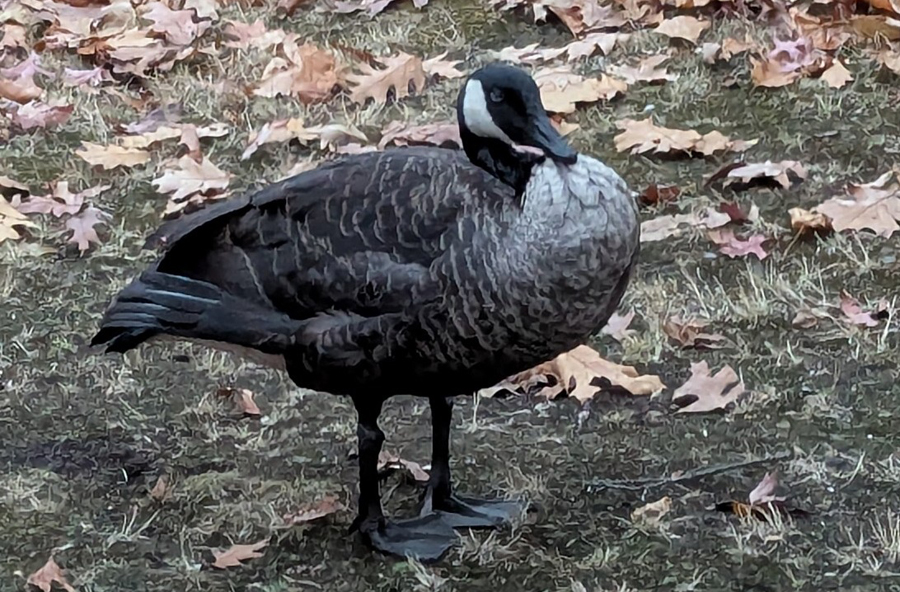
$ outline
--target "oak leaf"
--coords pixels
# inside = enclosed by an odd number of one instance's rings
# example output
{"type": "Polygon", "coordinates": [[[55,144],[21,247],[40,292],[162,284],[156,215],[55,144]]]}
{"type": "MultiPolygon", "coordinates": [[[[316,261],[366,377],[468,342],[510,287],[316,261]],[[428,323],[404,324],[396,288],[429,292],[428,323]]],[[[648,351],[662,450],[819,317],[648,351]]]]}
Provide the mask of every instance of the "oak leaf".
{"type": "Polygon", "coordinates": [[[293,525],[307,523],[335,513],[344,509],[345,507],[336,496],[329,495],[314,504],[307,505],[293,512],[286,514],[282,517],[286,524],[293,525]]]}
{"type": "Polygon", "coordinates": [[[778,502],[785,501],[785,498],[774,495],[779,483],[778,480],[777,472],[767,472],[760,482],[754,488],[749,495],[748,500],[751,505],[758,505],[773,502],[778,502]]]}
{"type": "Polygon", "coordinates": [[[640,199],[641,203],[645,205],[656,205],[661,203],[665,203],[676,200],[681,192],[680,188],[674,185],[660,185],[655,183],[651,183],[641,192],[640,199]]]}
{"type": "Polygon", "coordinates": [[[726,365],[716,375],[711,374],[707,362],[691,363],[691,377],[673,393],[673,403],[683,406],[676,413],[692,413],[707,412],[725,408],[731,403],[736,401],[745,390],[743,383],[733,369],[726,365]]]}
{"type": "Polygon", "coordinates": [[[848,188],[849,198],[837,197],[828,200],[813,209],[813,212],[824,214],[829,218],[835,231],[870,229],[880,236],[888,238],[900,228],[897,223],[900,218],[900,186],[893,178],[895,172],[889,171],[873,182],[859,185],[851,184],[848,188]]]}
{"type": "Polygon", "coordinates": [[[160,475],[149,493],[150,497],[157,502],[163,502],[171,496],[171,488],[169,478],[165,475],[160,475]]]}
{"type": "Polygon", "coordinates": [[[685,348],[702,348],[717,349],[723,346],[720,342],[725,340],[724,335],[704,332],[710,321],[693,317],[684,318],[676,315],[668,319],[663,323],[662,328],[664,333],[685,348]]]}
{"type": "Polygon", "coordinates": [[[635,509],[630,515],[631,521],[637,525],[645,527],[654,527],[658,526],[662,518],[671,511],[672,505],[672,500],[668,495],[654,502],[652,502],[635,509]]]}
{"type": "Polygon", "coordinates": [[[786,86],[791,84],[801,77],[800,71],[784,71],[778,63],[771,60],[757,60],[751,57],[751,77],[754,85],[765,87],[774,88],[786,86]]]}
{"type": "Polygon", "coordinates": [[[0,38],[0,49],[8,48],[10,49],[23,48],[27,48],[27,30],[25,26],[11,22],[5,22],[0,29],[2,33],[2,38],[0,38]]]}
{"type": "Polygon", "coordinates": [[[600,333],[611,336],[616,340],[620,342],[630,335],[636,332],[628,328],[635,316],[636,312],[632,310],[624,315],[620,315],[617,313],[613,313],[605,326],[601,329],[600,333]]]}
{"type": "Polygon", "coordinates": [[[662,63],[669,59],[670,56],[666,54],[662,54],[647,57],[643,59],[635,66],[622,65],[611,68],[610,71],[620,78],[631,84],[638,82],[660,82],[677,80],[678,76],[674,74],[669,74],[665,67],[660,67],[662,63]]]}
{"type": "Polygon", "coordinates": [[[878,326],[879,322],[872,312],[863,310],[858,300],[843,289],[840,294],[840,308],[847,322],[854,325],[860,325],[868,327],[873,327],[878,326]]]}
{"type": "Polygon", "coordinates": [[[75,215],[81,210],[86,200],[96,197],[111,187],[110,185],[99,185],[77,193],[71,192],[67,181],[60,181],[54,184],[52,194],[45,196],[32,195],[28,200],[17,205],[17,209],[24,214],[38,213],[43,214],[50,214],[57,218],[66,215],[75,215]]]}
{"type": "Polygon", "coordinates": [[[375,59],[384,67],[379,69],[363,62],[358,66],[363,73],[347,75],[347,81],[353,84],[350,96],[354,102],[364,104],[370,97],[377,103],[386,103],[389,91],[393,88],[395,99],[403,98],[410,95],[409,87],[411,83],[419,93],[425,85],[426,77],[422,60],[416,56],[400,52],[399,55],[375,59]]]}
{"type": "Polygon", "coordinates": [[[25,215],[12,206],[6,199],[0,197],[0,244],[8,239],[16,240],[22,237],[15,227],[37,227],[34,223],[28,220],[25,215]]]}
{"type": "Polygon", "coordinates": [[[161,176],[151,181],[159,193],[170,193],[170,199],[165,212],[166,216],[179,211],[190,205],[195,205],[213,199],[218,199],[224,197],[223,192],[227,187],[233,175],[220,169],[205,157],[199,163],[189,156],[185,155],[177,161],[177,168],[165,170],[161,176]]]}
{"type": "Polygon", "coordinates": [[[210,25],[205,22],[194,22],[194,13],[190,10],[173,10],[162,2],[151,2],[145,6],[146,10],[141,16],[145,19],[152,21],[151,31],[162,34],[169,43],[178,46],[188,46],[204,32],[210,25]]]}
{"type": "Polygon", "coordinates": [[[150,158],[150,153],[144,150],[124,147],[114,145],[104,146],[89,142],[83,141],[81,149],[76,151],[77,155],[92,165],[101,167],[105,170],[113,169],[121,166],[132,167],[148,162],[150,158]]]}
{"type": "Polygon", "coordinates": [[[458,124],[454,122],[444,122],[412,126],[399,121],[392,121],[381,131],[382,135],[377,147],[382,149],[391,144],[399,146],[426,144],[440,146],[451,142],[460,148],[462,144],[458,124]]]}
{"type": "Polygon", "coordinates": [[[53,584],[57,584],[67,592],[76,592],[74,588],[69,584],[61,568],[51,556],[41,568],[28,576],[26,584],[36,587],[44,592],[51,592],[53,584]]]}
{"type": "Polygon", "coordinates": [[[232,399],[237,409],[241,414],[256,417],[260,416],[261,412],[254,399],[255,395],[250,389],[237,388],[222,388],[216,393],[220,396],[232,399]]]}
{"type": "Polygon", "coordinates": [[[543,105],[547,111],[555,113],[571,113],[575,111],[577,103],[590,102],[611,99],[620,93],[625,92],[628,85],[624,82],[604,75],[600,78],[586,78],[573,72],[565,66],[550,68],[544,68],[534,73],[534,79],[540,89],[543,105]]]}
{"type": "Polygon", "coordinates": [[[672,236],[678,236],[682,234],[685,228],[703,228],[707,229],[719,227],[729,223],[731,219],[729,215],[711,208],[707,208],[703,212],[686,214],[666,215],[641,222],[641,234],[640,239],[641,243],[660,241],[672,236]]]}
{"type": "Polygon", "coordinates": [[[676,16],[672,18],[663,20],[655,29],[656,32],[671,38],[678,38],[686,40],[692,43],[696,43],[701,35],[710,25],[709,21],[704,21],[691,16],[676,16]]]}
{"type": "Polygon", "coordinates": [[[819,212],[814,212],[800,208],[792,208],[788,210],[790,218],[791,228],[799,237],[804,238],[813,235],[825,235],[829,233],[833,230],[830,218],[819,212]]]}
{"type": "Polygon", "coordinates": [[[283,42],[287,35],[282,29],[268,30],[260,18],[250,24],[239,21],[228,20],[223,33],[232,40],[224,42],[225,47],[244,49],[252,47],[264,50],[283,42]]]}
{"type": "Polygon", "coordinates": [[[259,558],[263,556],[259,551],[268,545],[268,539],[264,539],[254,544],[236,544],[224,551],[220,550],[212,551],[215,559],[211,565],[216,568],[223,569],[230,567],[240,566],[242,562],[250,559],[259,558]]]}
{"type": "Polygon", "coordinates": [[[847,83],[853,80],[853,76],[842,63],[840,60],[835,59],[832,65],[822,73],[821,77],[831,88],[841,88],[847,83]]]}
{"type": "Polygon", "coordinates": [[[733,230],[729,229],[716,229],[709,231],[708,235],[711,241],[719,246],[720,252],[732,258],[747,256],[751,254],[755,255],[760,260],[764,259],[770,254],[763,249],[762,244],[770,239],[762,235],[752,235],[744,239],[736,237],[733,230]]]}
{"type": "Polygon", "coordinates": [[[444,59],[448,52],[444,52],[439,55],[432,58],[427,59],[422,62],[422,67],[426,75],[430,77],[437,76],[446,79],[454,79],[464,77],[465,73],[456,68],[462,62],[458,60],[448,60],[444,59]]]}
{"type": "Polygon", "coordinates": [[[755,179],[772,179],[787,189],[792,185],[791,176],[804,181],[808,174],[802,164],[797,161],[785,160],[778,162],[767,161],[763,163],[755,163],[743,164],[728,171],[725,182],[726,187],[738,181],[745,184],[755,179]]]}
{"type": "Polygon", "coordinates": [[[651,118],[641,120],[625,119],[617,122],[617,126],[624,131],[614,138],[617,150],[621,152],[630,149],[632,154],[644,153],[652,151],[656,153],[685,152],[698,152],[704,155],[710,155],[718,151],[742,151],[755,144],[758,140],[743,141],[731,139],[717,131],[712,131],[702,135],[694,130],[683,130],[667,128],[654,124],[651,118]]]}
{"type": "MultiPolygon", "coordinates": [[[[374,17],[398,0],[332,0],[324,3],[322,10],[344,14],[360,11],[365,11],[368,17],[374,17]]],[[[428,2],[428,0],[413,0],[413,5],[417,8],[423,8],[428,2]]]]}
{"type": "Polygon", "coordinates": [[[19,103],[27,103],[40,97],[43,93],[43,89],[35,83],[32,75],[26,75],[13,78],[0,77],[0,98],[10,100],[19,103]]]}
{"type": "Polygon", "coordinates": [[[342,71],[338,69],[334,54],[311,43],[297,44],[297,35],[289,34],[281,44],[285,57],[274,57],[265,67],[262,78],[253,92],[256,96],[273,97],[280,95],[295,96],[305,103],[321,102],[330,97],[335,87],[342,82],[342,71]]]}
{"type": "Polygon", "coordinates": [[[106,213],[92,206],[88,206],[84,211],[67,219],[65,227],[73,232],[68,242],[75,243],[81,252],[88,250],[91,243],[100,244],[100,240],[94,227],[99,224],[106,223],[105,219],[109,217],[106,213]]]}
{"type": "Polygon", "coordinates": [[[94,68],[85,70],[69,68],[65,68],[63,74],[63,83],[72,86],[84,86],[95,87],[99,86],[104,82],[110,82],[114,80],[107,69],[102,66],[98,66],[94,68]]]}
{"type": "Polygon", "coordinates": [[[17,107],[12,115],[12,122],[25,131],[37,128],[49,129],[65,124],[74,111],[74,105],[50,105],[36,100],[17,107]]]}
{"type": "Polygon", "coordinates": [[[598,0],[538,0],[533,3],[535,21],[545,20],[548,10],[560,19],[575,36],[581,36],[582,33],[603,28],[618,28],[624,26],[627,22],[625,17],[611,6],[607,5],[601,5],[598,0]]]}

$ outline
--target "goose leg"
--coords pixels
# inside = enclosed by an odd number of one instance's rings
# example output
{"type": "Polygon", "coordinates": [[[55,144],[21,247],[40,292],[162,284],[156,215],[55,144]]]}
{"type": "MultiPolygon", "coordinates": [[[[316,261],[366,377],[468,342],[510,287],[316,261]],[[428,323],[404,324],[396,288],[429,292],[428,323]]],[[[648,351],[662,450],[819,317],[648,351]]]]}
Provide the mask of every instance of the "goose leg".
{"type": "Polygon", "coordinates": [[[359,510],[351,530],[359,530],[369,545],[383,552],[400,556],[411,556],[423,561],[436,561],[459,539],[453,529],[443,521],[441,515],[435,513],[410,520],[392,522],[385,518],[380,498],[377,462],[385,436],[377,423],[383,402],[359,398],[353,398],[358,412],[359,467],[360,481],[359,510]]]}
{"type": "Polygon", "coordinates": [[[453,404],[452,399],[443,397],[431,397],[430,402],[432,415],[433,437],[432,464],[429,482],[422,502],[421,515],[428,515],[436,511],[442,515],[445,522],[456,528],[486,528],[499,526],[508,522],[522,511],[521,505],[513,501],[479,499],[454,495],[452,489],[449,462],[449,436],[453,404]]]}

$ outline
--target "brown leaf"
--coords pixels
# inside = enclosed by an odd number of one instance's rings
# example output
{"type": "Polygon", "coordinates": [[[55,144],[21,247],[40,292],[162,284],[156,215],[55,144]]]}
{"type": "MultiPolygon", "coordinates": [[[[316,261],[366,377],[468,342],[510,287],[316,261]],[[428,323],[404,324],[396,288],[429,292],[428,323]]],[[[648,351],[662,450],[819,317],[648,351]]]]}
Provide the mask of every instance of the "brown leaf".
{"type": "Polygon", "coordinates": [[[749,211],[745,211],[740,205],[734,202],[724,202],[719,204],[718,210],[728,215],[731,221],[736,224],[743,224],[747,222],[754,222],[759,219],[759,208],[755,204],[751,204],[749,211]]]}
{"type": "Polygon", "coordinates": [[[630,516],[633,523],[640,526],[649,527],[654,527],[658,526],[662,518],[671,511],[672,505],[672,500],[668,495],[658,500],[647,504],[635,509],[630,516]]]}
{"type": "Polygon", "coordinates": [[[198,23],[193,20],[194,12],[187,10],[173,10],[162,2],[152,2],[146,5],[147,10],[142,14],[142,18],[153,22],[150,28],[151,31],[162,34],[168,42],[176,46],[188,46],[196,39],[210,26],[206,23],[198,23]]]}
{"type": "Polygon", "coordinates": [[[11,49],[20,48],[27,48],[27,28],[21,25],[11,22],[7,22],[2,25],[2,39],[0,39],[0,49],[7,48],[11,49]]]}
{"type": "Polygon", "coordinates": [[[228,389],[239,411],[245,415],[258,417],[262,414],[254,399],[255,396],[253,392],[247,389],[240,388],[242,389],[228,389]]]}
{"type": "Polygon", "coordinates": [[[785,501],[783,497],[774,496],[775,491],[778,486],[778,479],[777,472],[767,472],[763,478],[750,493],[748,500],[751,505],[756,505],[774,502],[778,502],[785,501]]]}
{"type": "Polygon", "coordinates": [[[40,98],[43,93],[43,89],[36,85],[33,79],[33,75],[29,74],[12,79],[9,79],[4,77],[0,77],[0,98],[6,99],[20,103],[27,103],[33,100],[40,98]]]}
{"type": "Polygon", "coordinates": [[[232,40],[224,42],[225,47],[241,49],[247,49],[251,47],[264,50],[283,42],[287,35],[282,29],[268,30],[261,19],[257,19],[254,23],[250,24],[238,21],[228,20],[223,33],[232,40]]]}
{"type": "Polygon", "coordinates": [[[542,101],[546,110],[553,113],[571,113],[575,111],[577,103],[592,102],[611,99],[620,93],[624,93],[628,86],[625,82],[603,75],[600,79],[592,78],[587,79],[580,75],[574,73],[566,66],[550,68],[544,68],[534,73],[534,79],[540,89],[542,101]]]}
{"type": "Polygon", "coordinates": [[[807,171],[800,162],[788,160],[777,162],[767,161],[763,163],[746,164],[730,169],[726,175],[725,186],[729,186],[739,181],[744,184],[749,184],[752,180],[763,179],[772,179],[786,189],[791,187],[792,183],[791,176],[802,181],[807,178],[807,171]]]}
{"type": "Polygon", "coordinates": [[[880,236],[888,238],[900,228],[897,223],[900,218],[900,185],[893,180],[894,172],[889,171],[873,182],[859,185],[851,184],[848,188],[849,196],[832,198],[817,206],[812,211],[828,216],[835,231],[870,229],[880,236]]]}
{"type": "Polygon", "coordinates": [[[391,144],[401,146],[421,144],[441,146],[447,143],[452,143],[461,148],[463,143],[460,138],[458,124],[454,122],[445,122],[413,126],[397,121],[391,121],[382,131],[382,137],[377,146],[382,149],[391,144]]]}
{"type": "Polygon", "coordinates": [[[199,163],[202,159],[202,156],[199,137],[197,128],[192,124],[184,124],[182,127],[179,143],[188,149],[187,155],[199,163]]]}
{"type": "Polygon", "coordinates": [[[0,175],[0,194],[8,196],[17,195],[28,195],[30,192],[27,186],[5,175],[0,175]]]}
{"type": "Polygon", "coordinates": [[[674,74],[669,74],[665,67],[660,67],[662,63],[669,59],[670,56],[666,54],[659,54],[642,59],[636,66],[631,66],[623,65],[610,68],[611,72],[628,83],[631,84],[638,82],[662,82],[675,80],[679,77],[674,74]]]}
{"type": "Polygon", "coordinates": [[[734,141],[716,131],[702,135],[693,130],[682,130],[666,128],[654,124],[651,118],[643,120],[625,119],[617,122],[617,126],[624,131],[614,138],[617,150],[621,152],[630,149],[632,154],[651,152],[658,153],[685,152],[698,152],[704,155],[709,155],[719,151],[741,151],[755,144],[758,140],[746,141],[734,141]]]}
{"type": "Polygon", "coordinates": [[[847,322],[854,325],[860,325],[868,327],[874,327],[878,325],[879,321],[874,317],[872,312],[863,311],[857,299],[852,296],[847,292],[842,290],[840,294],[840,308],[847,322]]]}
{"type": "Polygon", "coordinates": [[[635,316],[635,311],[633,310],[623,315],[616,313],[612,315],[600,332],[603,334],[608,335],[620,342],[623,341],[626,337],[635,331],[627,329],[635,316]]]}
{"type": "Polygon", "coordinates": [[[619,28],[626,24],[626,19],[610,6],[601,4],[598,0],[553,0],[534,3],[535,20],[544,20],[548,9],[554,14],[569,28],[573,35],[578,36],[585,32],[603,28],[619,28]]]}
{"type": "Polygon", "coordinates": [[[691,377],[673,393],[673,402],[682,406],[676,413],[695,413],[706,412],[726,408],[730,403],[735,402],[744,391],[744,386],[737,374],[731,367],[726,365],[716,375],[711,375],[707,362],[691,363],[691,377]],[[692,399],[689,403],[685,404],[686,399],[692,399]]]}
{"type": "Polygon", "coordinates": [[[654,183],[648,186],[640,195],[641,203],[645,205],[655,205],[668,202],[673,201],[681,194],[681,189],[674,185],[658,185],[654,183]]]}
{"type": "MultiPolygon", "coordinates": [[[[322,10],[344,14],[360,11],[366,11],[368,17],[373,17],[382,12],[397,0],[326,0],[322,10]]],[[[413,3],[416,8],[420,8],[426,5],[429,0],[413,0],[413,3]]]]}
{"type": "Polygon", "coordinates": [[[657,27],[655,31],[668,37],[684,39],[692,43],[696,43],[701,35],[711,24],[707,21],[703,21],[691,16],[676,16],[672,18],[663,20],[657,27]]]}
{"type": "Polygon", "coordinates": [[[769,239],[761,235],[751,235],[745,239],[741,239],[735,236],[733,229],[715,229],[708,232],[709,239],[719,246],[720,252],[732,258],[747,256],[751,254],[755,255],[760,261],[764,259],[770,254],[763,249],[762,244],[769,239]]]}
{"type": "Polygon", "coordinates": [[[755,86],[759,86],[773,88],[786,86],[791,84],[801,77],[801,72],[796,70],[790,71],[784,71],[779,63],[773,60],[757,60],[751,57],[751,77],[755,86]]]}
{"type": "Polygon", "coordinates": [[[162,502],[169,498],[171,494],[169,479],[166,475],[160,475],[154,485],[149,494],[152,499],[158,502],[162,502]]]}
{"type": "Polygon", "coordinates": [[[370,97],[377,103],[386,103],[389,91],[393,88],[395,99],[403,98],[410,95],[409,87],[411,83],[419,93],[424,88],[426,77],[422,61],[418,57],[401,52],[396,56],[377,58],[378,62],[383,65],[384,69],[377,69],[365,63],[359,65],[362,74],[351,74],[347,76],[347,80],[354,85],[351,90],[351,100],[357,103],[364,104],[370,97]]]}
{"type": "Polygon", "coordinates": [[[458,60],[444,60],[448,52],[444,52],[439,55],[423,61],[421,66],[428,77],[432,77],[437,76],[446,79],[454,79],[464,77],[465,73],[456,68],[462,62],[458,60]]]}
{"type": "Polygon", "coordinates": [[[240,566],[242,562],[250,559],[259,558],[263,556],[259,551],[268,545],[268,539],[263,539],[256,543],[247,545],[237,544],[224,551],[219,550],[213,552],[215,560],[211,565],[216,568],[223,569],[230,567],[240,566]]]}
{"type": "Polygon", "coordinates": [[[344,509],[345,507],[336,496],[328,495],[315,504],[311,504],[301,508],[296,511],[284,515],[283,518],[286,524],[293,525],[307,523],[335,513],[344,509]]]}
{"type": "Polygon", "coordinates": [[[52,194],[45,196],[34,195],[17,206],[18,210],[25,214],[37,213],[46,214],[51,214],[56,217],[61,217],[65,215],[73,215],[79,212],[87,199],[92,199],[111,187],[110,185],[102,185],[93,187],[78,193],[71,193],[67,180],[54,183],[52,194]]]}
{"type": "Polygon", "coordinates": [[[847,83],[853,80],[853,76],[841,62],[840,60],[835,59],[831,67],[828,68],[822,73],[821,77],[831,88],[841,88],[847,83]]]}
{"type": "Polygon", "coordinates": [[[331,97],[334,88],[342,82],[342,72],[338,70],[333,52],[318,48],[315,44],[307,43],[297,46],[297,36],[290,33],[280,45],[286,57],[275,57],[265,67],[262,78],[253,92],[254,95],[266,97],[285,96],[295,96],[305,103],[321,102],[331,97]]]}
{"type": "Polygon", "coordinates": [[[706,229],[719,227],[729,223],[731,219],[727,214],[717,211],[712,208],[708,208],[700,213],[681,214],[661,216],[641,223],[641,243],[659,241],[672,236],[678,236],[684,232],[684,227],[691,228],[702,228],[706,229]]]}
{"type": "Polygon", "coordinates": [[[126,148],[114,145],[106,146],[83,141],[81,149],[76,151],[77,155],[93,166],[100,166],[105,170],[113,169],[121,166],[132,167],[148,162],[150,158],[149,152],[138,149],[126,148]]]}
{"type": "Polygon", "coordinates": [[[89,249],[91,243],[100,244],[100,240],[94,228],[97,224],[106,224],[105,219],[109,217],[106,213],[92,206],[88,206],[84,211],[77,215],[70,217],[65,224],[66,228],[72,231],[72,235],[68,242],[77,244],[80,251],[83,252],[89,249]]]}
{"type": "Polygon", "coordinates": [[[788,212],[790,216],[791,228],[799,237],[804,238],[814,235],[825,236],[833,230],[830,218],[822,213],[814,212],[800,208],[791,208],[788,212]]]}
{"type": "Polygon", "coordinates": [[[896,74],[900,74],[900,53],[886,49],[883,49],[877,56],[878,61],[884,66],[896,74]]]}
{"type": "Polygon", "coordinates": [[[415,481],[423,483],[429,481],[429,473],[418,463],[402,459],[398,456],[382,450],[379,455],[377,468],[379,472],[383,471],[402,470],[408,471],[415,481]]]}
{"type": "Polygon", "coordinates": [[[12,122],[23,130],[26,131],[37,128],[50,129],[64,124],[70,117],[74,110],[74,105],[60,105],[54,106],[38,101],[32,101],[28,103],[20,106],[13,112],[12,122]]]}
{"type": "Polygon", "coordinates": [[[562,395],[574,398],[582,403],[591,399],[602,387],[592,385],[592,381],[598,378],[605,379],[611,386],[623,389],[634,395],[648,395],[666,388],[657,375],[639,375],[634,367],[615,364],[600,357],[599,353],[586,345],[582,345],[552,360],[509,378],[505,381],[515,389],[526,390],[535,385],[548,382],[545,377],[553,377],[556,381],[555,386],[546,386],[537,393],[540,397],[555,398],[562,395]]]}
{"type": "Polygon", "coordinates": [[[27,220],[26,216],[15,208],[5,199],[0,196],[0,244],[6,240],[18,240],[21,236],[15,227],[36,227],[36,224],[27,220]]]}
{"type": "Polygon", "coordinates": [[[662,330],[671,338],[684,347],[717,349],[722,347],[721,343],[726,338],[719,334],[713,334],[703,331],[709,325],[709,321],[692,317],[685,319],[679,316],[674,316],[663,322],[662,330]]]}
{"type": "Polygon", "coordinates": [[[189,156],[183,156],[177,162],[178,168],[165,170],[162,175],[152,181],[159,193],[171,193],[170,200],[165,211],[166,215],[180,211],[190,204],[195,204],[225,196],[220,193],[226,189],[233,175],[220,169],[205,157],[199,163],[189,156]]]}
{"type": "Polygon", "coordinates": [[[139,121],[124,125],[117,126],[117,130],[130,134],[144,134],[152,132],[163,126],[171,126],[179,122],[183,108],[180,103],[168,103],[156,108],[151,111],[139,121]]]}
{"type": "Polygon", "coordinates": [[[68,592],[75,592],[75,589],[68,583],[62,570],[51,555],[45,565],[27,577],[26,584],[37,587],[44,592],[51,592],[54,582],[68,592]]]}

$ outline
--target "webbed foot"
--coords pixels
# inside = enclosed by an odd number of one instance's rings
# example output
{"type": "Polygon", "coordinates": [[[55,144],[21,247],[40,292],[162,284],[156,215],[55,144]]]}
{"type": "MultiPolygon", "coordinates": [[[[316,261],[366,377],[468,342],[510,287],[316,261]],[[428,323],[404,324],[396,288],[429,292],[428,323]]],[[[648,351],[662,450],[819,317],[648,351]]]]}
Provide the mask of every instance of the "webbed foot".
{"type": "Polygon", "coordinates": [[[431,492],[428,492],[422,510],[423,514],[432,511],[440,515],[445,523],[454,528],[492,528],[502,526],[509,523],[516,517],[520,516],[525,508],[521,504],[512,500],[490,500],[459,496],[451,494],[439,500],[431,498],[431,492]]]}
{"type": "Polygon", "coordinates": [[[359,530],[370,546],[382,552],[402,557],[409,556],[423,562],[437,561],[452,547],[459,541],[458,536],[450,525],[445,522],[440,514],[434,513],[411,519],[394,522],[383,519],[377,520],[364,520],[359,525],[359,530]]]}

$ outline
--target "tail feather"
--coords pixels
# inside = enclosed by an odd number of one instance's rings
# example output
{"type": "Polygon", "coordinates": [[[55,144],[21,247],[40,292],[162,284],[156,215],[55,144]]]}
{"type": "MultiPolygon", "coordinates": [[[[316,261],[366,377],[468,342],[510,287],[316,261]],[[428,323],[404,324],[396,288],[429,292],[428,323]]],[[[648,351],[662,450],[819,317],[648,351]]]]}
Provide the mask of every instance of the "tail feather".
{"type": "Polygon", "coordinates": [[[292,343],[300,323],[275,310],[267,309],[228,294],[216,285],[180,276],[148,270],[118,294],[102,319],[99,332],[92,338],[91,345],[105,345],[106,352],[123,352],[133,348],[155,335],[166,334],[178,337],[213,340],[257,349],[266,353],[283,353],[292,343]]]}

